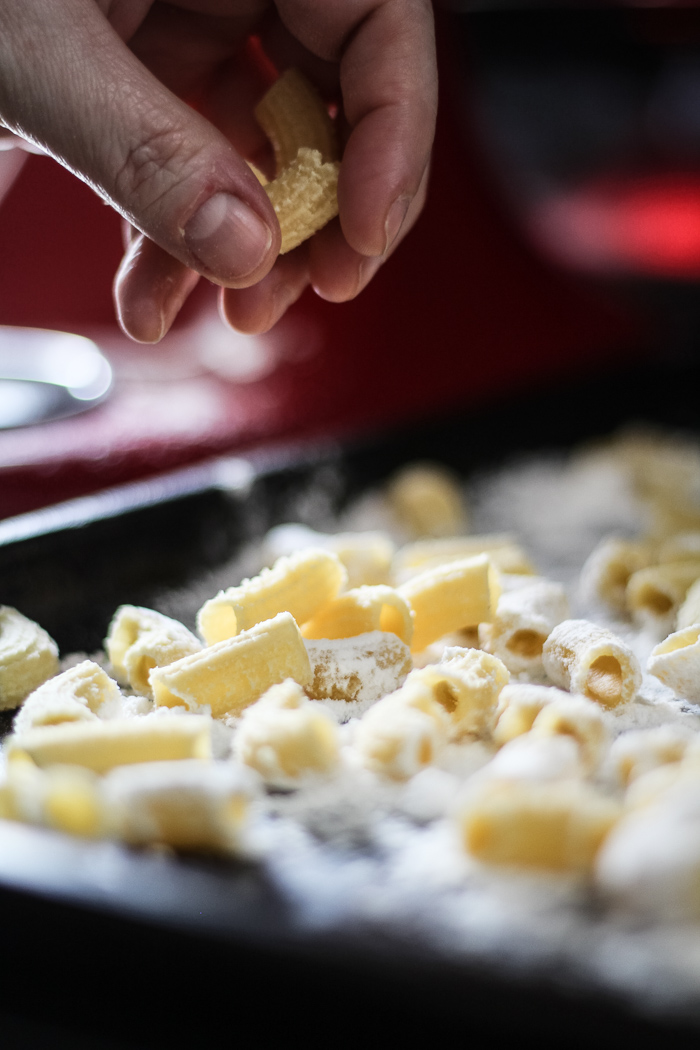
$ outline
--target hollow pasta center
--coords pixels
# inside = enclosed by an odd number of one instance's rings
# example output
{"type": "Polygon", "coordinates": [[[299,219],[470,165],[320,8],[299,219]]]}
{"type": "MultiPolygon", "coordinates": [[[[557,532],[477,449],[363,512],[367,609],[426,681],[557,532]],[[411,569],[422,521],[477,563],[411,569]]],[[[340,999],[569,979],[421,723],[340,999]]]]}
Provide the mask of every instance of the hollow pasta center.
{"type": "Polygon", "coordinates": [[[608,655],[598,657],[591,665],[587,678],[587,692],[590,697],[605,704],[614,704],[619,700],[622,692],[622,670],[619,662],[615,657],[608,655]]]}
{"type": "Polygon", "coordinates": [[[649,586],[644,589],[639,597],[639,602],[642,607],[657,615],[665,615],[670,611],[674,604],[673,600],[665,593],[654,587],[649,586]]]}
{"type": "Polygon", "coordinates": [[[542,653],[543,647],[546,640],[545,636],[531,629],[522,629],[515,632],[508,641],[506,645],[507,649],[515,655],[528,659],[533,659],[539,657],[542,653]]]}

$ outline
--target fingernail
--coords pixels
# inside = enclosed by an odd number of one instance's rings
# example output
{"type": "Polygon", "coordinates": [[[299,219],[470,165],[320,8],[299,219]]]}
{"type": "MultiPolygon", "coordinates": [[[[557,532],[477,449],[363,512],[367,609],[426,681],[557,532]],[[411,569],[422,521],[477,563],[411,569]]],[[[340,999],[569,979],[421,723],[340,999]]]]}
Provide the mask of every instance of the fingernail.
{"type": "Polygon", "coordinates": [[[242,280],[256,270],[261,265],[272,242],[272,233],[268,226],[245,204],[233,195],[218,192],[203,204],[185,226],[184,238],[188,248],[211,277],[224,283],[242,280]]]}
{"type": "Polygon", "coordinates": [[[402,227],[412,198],[407,194],[396,199],[390,208],[388,214],[385,224],[385,242],[384,255],[389,250],[396,239],[402,227]]]}

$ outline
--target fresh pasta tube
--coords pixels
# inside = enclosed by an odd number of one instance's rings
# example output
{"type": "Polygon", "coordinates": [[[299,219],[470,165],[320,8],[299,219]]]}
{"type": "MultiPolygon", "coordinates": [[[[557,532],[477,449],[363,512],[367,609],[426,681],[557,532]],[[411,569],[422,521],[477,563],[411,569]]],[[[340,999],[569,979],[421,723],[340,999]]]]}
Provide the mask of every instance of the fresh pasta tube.
{"type": "Polygon", "coordinates": [[[647,663],[647,671],[670,688],[676,696],[694,702],[700,701],[700,624],[696,624],[671,634],[653,649],[647,663]]]}
{"type": "Polygon", "coordinates": [[[608,735],[599,705],[581,696],[569,696],[561,698],[556,698],[552,703],[546,704],[534,719],[531,732],[535,736],[567,735],[574,739],[578,745],[583,766],[587,771],[593,771],[599,766],[607,747],[608,735]]]}
{"type": "Polygon", "coordinates": [[[457,535],[466,529],[466,509],[461,486],[457,477],[445,467],[436,463],[413,463],[399,471],[390,482],[388,488],[388,499],[399,521],[409,534],[416,537],[448,537],[457,535]]]}
{"type": "Polygon", "coordinates": [[[387,533],[380,531],[363,531],[332,534],[319,533],[303,525],[295,523],[287,523],[271,528],[264,538],[264,550],[271,561],[283,556],[288,556],[310,547],[324,547],[337,555],[348,574],[347,585],[350,590],[364,585],[391,584],[391,563],[397,546],[387,533]]]}
{"type": "Polygon", "coordinates": [[[356,730],[354,743],[365,764],[371,769],[397,780],[408,779],[433,762],[446,743],[449,729],[449,718],[442,706],[435,700],[432,687],[420,681],[412,681],[374,705],[365,713],[356,730]]]}
{"type": "Polygon", "coordinates": [[[58,671],[58,648],[45,630],[12,607],[0,605],[0,710],[15,708],[35,689],[58,671]]]}
{"type": "Polygon", "coordinates": [[[610,750],[610,764],[620,783],[626,786],[635,780],[660,767],[679,763],[685,755],[693,733],[683,726],[663,725],[654,728],[629,731],[620,735],[613,743],[610,750]]]}
{"type": "Polygon", "coordinates": [[[579,744],[572,737],[561,734],[536,736],[531,733],[526,733],[508,741],[479,772],[479,779],[550,781],[557,781],[581,777],[584,773],[579,744]]]}
{"type": "Polygon", "coordinates": [[[298,69],[291,68],[284,72],[268,90],[255,109],[255,116],[274,149],[276,173],[280,173],[295,161],[299,148],[304,147],[318,151],[325,162],[338,160],[338,149],[335,129],[325,104],[316,90],[298,69]]]}
{"type": "Polygon", "coordinates": [[[678,611],[676,621],[676,629],[681,630],[692,625],[700,622],[700,580],[696,580],[690,587],[687,592],[684,600],[678,611]]]}
{"type": "Polygon", "coordinates": [[[431,684],[436,698],[450,715],[451,725],[450,738],[458,738],[466,733],[481,734],[491,730],[499,696],[510,677],[508,670],[498,658],[477,649],[453,646],[444,650],[440,662],[415,671],[408,677],[431,684]]]}
{"type": "Polygon", "coordinates": [[[300,147],[295,159],[271,182],[264,187],[277,216],[282,234],[280,254],[285,254],[302,243],[323,227],[338,214],[337,188],[339,171],[339,163],[323,163],[320,151],[300,147]]]}
{"type": "Polygon", "coordinates": [[[479,625],[479,640],[482,647],[499,658],[511,672],[536,672],[542,668],[542,652],[545,641],[555,626],[569,616],[569,608],[565,590],[562,585],[546,580],[540,580],[528,586],[502,593],[498,601],[494,621],[479,625]]]}
{"type": "Polygon", "coordinates": [[[57,764],[82,766],[100,774],[116,766],[142,762],[211,757],[211,720],[205,716],[184,715],[172,716],[87,722],[72,722],[34,728],[12,736],[6,742],[6,751],[9,762],[30,758],[40,768],[57,764]]]}
{"type": "Polygon", "coordinates": [[[477,859],[487,864],[517,866],[557,871],[576,871],[590,869],[601,846],[620,815],[620,804],[601,795],[586,783],[575,779],[559,781],[554,791],[548,782],[502,781],[486,778],[469,792],[456,814],[465,849],[477,859]]]}
{"type": "Polygon", "coordinates": [[[413,667],[409,647],[393,633],[375,631],[367,634],[341,639],[306,640],[305,644],[311,667],[311,680],[307,691],[312,698],[364,703],[371,703],[399,688],[413,667]]]}
{"type": "Polygon", "coordinates": [[[347,581],[347,574],[336,555],[324,549],[311,548],[277,560],[271,569],[263,569],[260,574],[220,593],[203,605],[197,616],[198,629],[208,646],[232,637],[282,612],[289,612],[300,625],[310,620],[322,606],[333,600],[347,581]]]}
{"type": "Polygon", "coordinates": [[[403,583],[423,571],[480,554],[488,554],[495,567],[502,573],[530,576],[535,572],[534,565],[511,534],[486,534],[479,536],[461,536],[419,540],[406,544],[399,549],[393,559],[392,574],[397,583],[403,583]]]}
{"type": "Polygon", "coordinates": [[[86,660],[48,680],[31,694],[23,703],[14,720],[13,729],[18,733],[35,726],[58,724],[62,722],[95,720],[102,704],[119,698],[121,694],[117,685],[100,666],[92,661],[86,660]]]}
{"type": "Polygon", "coordinates": [[[150,674],[156,706],[186,706],[192,710],[208,705],[214,718],[240,714],[246,706],[254,702],[272,685],[291,677],[304,686],[311,683],[311,665],[298,627],[290,612],[283,612],[235,636],[209,646],[164,668],[155,668],[150,674]]]}
{"type": "Polygon", "coordinates": [[[700,561],[686,561],[670,562],[640,570],[630,577],[627,586],[627,603],[630,611],[638,620],[663,621],[674,616],[686,597],[688,589],[700,576],[700,561]]]}
{"type": "Polygon", "coordinates": [[[496,571],[487,555],[479,555],[423,572],[396,589],[408,600],[415,615],[412,651],[419,652],[438,639],[461,629],[492,620],[500,592],[500,588],[496,571]]]}
{"type": "Polygon", "coordinates": [[[115,769],[105,777],[103,788],[105,826],[109,835],[136,845],[164,844],[178,849],[230,851],[238,846],[250,803],[256,794],[255,778],[248,769],[230,762],[208,762],[192,758],[178,761],[146,763],[115,769]]]}
{"type": "Polygon", "coordinates": [[[568,699],[570,694],[554,687],[528,683],[513,683],[505,686],[500,693],[496,715],[496,724],[493,734],[494,742],[500,747],[531,730],[535,720],[544,707],[559,699],[568,699]]]}
{"type": "Polygon", "coordinates": [[[700,561],[700,531],[695,530],[683,532],[667,537],[661,544],[658,551],[658,560],[660,564],[688,560],[700,561]]]}
{"type": "Polygon", "coordinates": [[[349,637],[376,631],[395,633],[405,644],[410,644],[413,633],[413,614],[407,599],[393,588],[385,585],[360,587],[343,593],[320,608],[315,616],[305,622],[301,632],[305,638],[318,639],[332,639],[349,637]]]}
{"type": "Polygon", "coordinates": [[[278,786],[292,786],[307,773],[329,773],[339,762],[339,739],[337,722],[317,703],[308,699],[299,685],[290,679],[271,688],[257,702],[246,709],[237,730],[233,752],[240,761],[256,770],[268,783],[278,786]]]}
{"type": "Polygon", "coordinates": [[[627,611],[627,586],[630,578],[634,573],[651,566],[655,559],[655,549],[653,543],[616,537],[608,537],[600,542],[588,557],[581,570],[580,583],[581,591],[585,598],[601,601],[612,608],[621,611],[627,611]]]}
{"type": "Polygon", "coordinates": [[[583,695],[605,707],[613,707],[632,700],[641,684],[642,678],[638,662],[632,650],[610,631],[585,620],[566,620],[554,628],[543,648],[543,661],[545,672],[554,684],[583,695]]]}
{"type": "Polygon", "coordinates": [[[183,624],[152,609],[127,605],[118,608],[110,624],[105,642],[105,648],[111,664],[118,678],[139,693],[152,699],[152,692],[148,675],[153,667],[164,666],[201,650],[202,644],[183,624]]]}
{"type": "Polygon", "coordinates": [[[100,779],[92,770],[76,765],[54,765],[42,770],[32,762],[19,760],[9,763],[7,774],[7,789],[10,804],[7,815],[12,819],[47,827],[82,837],[91,838],[99,836],[103,829],[103,812],[100,779]]]}

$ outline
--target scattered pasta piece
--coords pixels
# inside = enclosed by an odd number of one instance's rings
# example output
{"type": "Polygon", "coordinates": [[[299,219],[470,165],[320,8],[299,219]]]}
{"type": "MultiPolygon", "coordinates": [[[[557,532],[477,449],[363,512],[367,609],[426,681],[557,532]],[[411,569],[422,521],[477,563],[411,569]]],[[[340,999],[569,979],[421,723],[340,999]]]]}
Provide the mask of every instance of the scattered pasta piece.
{"type": "Polygon", "coordinates": [[[421,572],[480,554],[487,554],[500,573],[529,576],[535,573],[532,561],[509,533],[477,536],[465,536],[420,540],[403,545],[395,554],[392,565],[392,574],[397,583],[403,583],[421,572]]]}
{"type": "Polygon", "coordinates": [[[655,728],[629,731],[619,736],[612,745],[610,751],[610,761],[618,779],[625,786],[640,777],[660,767],[680,762],[686,753],[692,733],[682,726],[664,725],[655,728]]]}
{"type": "Polygon", "coordinates": [[[164,666],[202,649],[201,643],[183,624],[151,609],[127,605],[118,608],[108,630],[105,648],[111,664],[119,680],[129,685],[137,692],[152,699],[152,691],[149,680],[149,671],[155,667],[164,666]]]}
{"type": "Polygon", "coordinates": [[[426,537],[449,537],[458,535],[466,529],[466,509],[461,485],[457,476],[445,467],[434,463],[414,463],[400,470],[390,482],[388,488],[388,497],[398,519],[409,535],[417,538],[426,537]]]}
{"type": "Polygon", "coordinates": [[[627,587],[630,577],[635,573],[650,566],[655,561],[655,549],[652,543],[614,537],[608,537],[601,541],[589,556],[581,569],[580,586],[582,592],[587,599],[595,599],[604,603],[614,609],[623,612],[627,610],[627,587]]]}
{"type": "Polygon", "coordinates": [[[311,665],[298,627],[290,612],[283,612],[235,636],[209,646],[200,652],[182,659],[164,668],[154,668],[150,674],[156,706],[185,706],[194,711],[208,706],[213,717],[240,714],[245,707],[259,699],[270,686],[291,677],[303,686],[311,683],[311,665]]]}
{"type": "Polygon", "coordinates": [[[569,616],[569,605],[563,585],[546,580],[539,580],[531,584],[501,594],[492,623],[481,624],[479,628],[479,641],[483,648],[497,656],[512,673],[526,672],[535,673],[542,671],[542,653],[544,645],[554,627],[569,616]]]}
{"type": "Polygon", "coordinates": [[[259,772],[267,782],[277,786],[292,786],[307,773],[329,773],[339,762],[338,725],[319,704],[308,699],[298,684],[289,680],[272,687],[253,705],[246,709],[236,734],[234,750],[237,759],[259,772]]]}
{"type": "Polygon", "coordinates": [[[36,688],[58,671],[58,648],[46,631],[12,607],[0,605],[0,710],[16,708],[36,688]]]}
{"type": "Polygon", "coordinates": [[[700,623],[671,634],[653,649],[647,664],[647,671],[672,689],[676,696],[695,702],[700,701],[700,623]]]}
{"type": "Polygon", "coordinates": [[[608,742],[608,735],[599,705],[581,696],[556,697],[551,703],[545,704],[533,721],[531,733],[535,737],[542,736],[565,735],[575,740],[579,748],[583,767],[588,772],[596,770],[604,755],[608,742]]]}
{"type": "Polygon", "coordinates": [[[549,782],[507,781],[485,779],[470,791],[459,809],[457,817],[465,848],[475,858],[487,864],[511,865],[560,871],[585,871],[590,869],[601,846],[620,815],[620,805],[579,780],[564,780],[557,783],[555,791],[549,782]]]}
{"type": "Polygon", "coordinates": [[[513,683],[505,686],[500,693],[496,716],[496,724],[493,734],[495,743],[500,746],[530,731],[537,717],[545,706],[557,700],[567,700],[570,694],[554,687],[550,687],[531,683],[513,683]]]}
{"type": "Polygon", "coordinates": [[[97,713],[103,704],[120,698],[121,694],[117,685],[100,666],[92,661],[87,660],[50,679],[33,692],[23,703],[13,723],[14,732],[19,733],[33,727],[75,721],[97,719],[97,713]]]}
{"type": "Polygon", "coordinates": [[[685,599],[678,610],[676,621],[676,630],[681,630],[692,625],[700,623],[700,580],[697,580],[691,585],[686,594],[685,599]]]}
{"type": "Polygon", "coordinates": [[[640,570],[630,576],[627,587],[627,604],[630,611],[640,622],[663,623],[672,621],[684,601],[689,588],[700,576],[700,561],[686,561],[670,562],[640,570]]]}
{"type": "Polygon", "coordinates": [[[421,573],[399,587],[398,591],[407,599],[415,615],[412,651],[419,652],[438,639],[455,631],[493,620],[500,590],[497,574],[488,556],[482,554],[421,573]]]}
{"type": "Polygon", "coordinates": [[[585,620],[567,620],[554,628],[543,648],[543,660],[545,672],[554,684],[583,695],[605,707],[613,707],[631,701],[641,685],[642,677],[637,659],[631,649],[610,631],[585,620]]]}
{"type": "Polygon", "coordinates": [[[395,634],[409,646],[413,635],[413,612],[406,598],[395,589],[385,585],[364,586],[345,592],[323,606],[312,619],[306,621],[302,629],[305,639],[335,639],[355,636],[375,631],[390,632],[395,634]]]}
{"type": "Polygon", "coordinates": [[[409,779],[434,761],[446,743],[449,729],[449,717],[441,704],[435,700],[432,688],[421,680],[405,683],[401,689],[377,702],[363,717],[356,731],[354,743],[365,764],[371,769],[397,780],[409,779]]]}
{"type": "Polygon", "coordinates": [[[178,761],[151,762],[115,769],[105,777],[103,788],[104,818],[107,834],[135,845],[162,844],[185,850],[221,850],[228,852],[238,848],[251,801],[257,793],[255,780],[245,768],[230,762],[209,762],[191,758],[178,761]]]}
{"type": "Polygon", "coordinates": [[[410,649],[393,633],[375,631],[345,639],[327,640],[307,640],[305,644],[312,670],[308,693],[315,699],[327,699],[361,703],[371,703],[392,692],[402,684],[412,667],[410,649]]]}
{"type": "Polygon", "coordinates": [[[173,716],[158,717],[71,722],[34,728],[8,738],[5,745],[8,762],[25,761],[27,757],[41,768],[57,764],[82,766],[100,774],[117,766],[142,762],[211,757],[211,720],[203,716],[173,716]]]}
{"type": "Polygon", "coordinates": [[[198,629],[208,646],[232,637],[282,612],[289,612],[300,625],[309,620],[325,605],[336,597],[347,581],[347,574],[338,557],[326,549],[311,548],[277,560],[272,568],[263,570],[258,576],[245,580],[238,586],[227,589],[205,603],[199,611],[197,619],[198,629]]]}

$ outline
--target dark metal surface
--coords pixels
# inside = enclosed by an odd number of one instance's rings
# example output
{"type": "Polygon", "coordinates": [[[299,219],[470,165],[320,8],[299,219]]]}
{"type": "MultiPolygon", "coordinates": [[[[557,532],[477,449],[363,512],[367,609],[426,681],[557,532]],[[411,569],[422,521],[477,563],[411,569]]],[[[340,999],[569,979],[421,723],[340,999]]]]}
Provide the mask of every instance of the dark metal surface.
{"type": "MultiPolygon", "coordinates": [[[[9,1016],[7,1031],[72,1033],[76,1046],[159,1047],[222,1039],[265,1046],[282,1039],[286,1045],[385,1040],[416,1042],[460,1035],[475,1047],[500,1046],[506,1040],[538,1039],[545,1046],[606,1046],[625,1038],[640,1046],[696,1046],[698,1033],[673,1023],[634,1017],[618,1002],[522,976],[506,979],[497,967],[479,971],[425,955],[424,948],[405,940],[350,930],[314,935],[297,927],[294,914],[255,864],[127,850],[110,843],[84,843],[29,827],[4,823],[0,825],[0,927],[5,958],[3,1011],[9,1016]]],[[[56,637],[63,652],[98,648],[114,609],[121,601],[145,604],[163,587],[182,586],[235,553],[239,545],[306,506],[311,525],[318,505],[305,497],[321,485],[325,510],[338,506],[415,457],[441,460],[467,474],[520,451],[568,446],[634,420],[698,430],[697,392],[700,368],[672,372],[647,362],[634,373],[598,374],[562,387],[532,391],[515,401],[490,404],[467,416],[435,419],[339,448],[315,449],[222,461],[0,523],[0,599],[36,619],[56,637]]]]}

